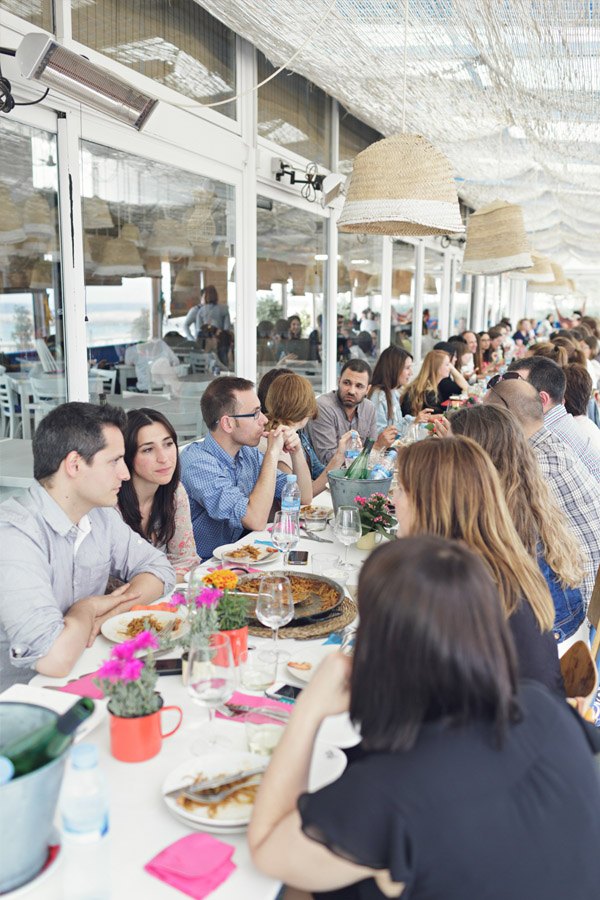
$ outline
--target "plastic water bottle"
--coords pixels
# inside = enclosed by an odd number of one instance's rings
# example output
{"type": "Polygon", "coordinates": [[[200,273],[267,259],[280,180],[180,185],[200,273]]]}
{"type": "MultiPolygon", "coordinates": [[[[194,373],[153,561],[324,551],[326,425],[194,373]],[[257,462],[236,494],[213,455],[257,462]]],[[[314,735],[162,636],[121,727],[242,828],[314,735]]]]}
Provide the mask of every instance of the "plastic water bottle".
{"type": "Polygon", "coordinates": [[[61,817],[65,848],[64,889],[64,900],[107,900],[110,896],[108,832],[109,826],[108,794],[105,779],[98,766],[98,748],[92,744],[80,744],[73,747],[71,754],[71,765],[66,777],[61,796],[61,817]]]}
{"type": "Polygon", "coordinates": [[[359,435],[357,431],[353,430],[351,432],[351,438],[344,452],[345,466],[346,469],[350,468],[351,464],[360,454],[362,447],[362,443],[359,435]]]}
{"type": "Polygon", "coordinates": [[[376,464],[370,474],[370,479],[375,480],[381,480],[392,477],[394,469],[395,462],[397,458],[397,453],[395,449],[390,449],[383,458],[382,461],[376,464]]]}
{"type": "Polygon", "coordinates": [[[301,503],[301,494],[300,489],[297,483],[297,476],[293,474],[286,475],[286,482],[281,495],[281,508],[282,512],[293,513],[299,515],[301,503]]]}

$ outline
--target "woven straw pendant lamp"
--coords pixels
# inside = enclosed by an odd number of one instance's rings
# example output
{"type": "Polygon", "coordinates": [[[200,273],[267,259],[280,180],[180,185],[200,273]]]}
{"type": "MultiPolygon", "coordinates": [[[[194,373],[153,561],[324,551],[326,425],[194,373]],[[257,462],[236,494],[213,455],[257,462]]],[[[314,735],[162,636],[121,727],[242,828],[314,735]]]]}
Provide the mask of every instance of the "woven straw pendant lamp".
{"type": "Polygon", "coordinates": [[[533,263],[525,231],[522,208],[517,205],[498,200],[485,206],[470,216],[467,225],[466,243],[462,266],[463,273],[483,275],[498,274],[516,269],[531,267],[533,263]]]}
{"type": "Polygon", "coordinates": [[[103,199],[97,196],[83,197],[83,219],[84,229],[90,231],[109,229],[114,228],[114,222],[107,202],[103,199]]]}
{"type": "Polygon", "coordinates": [[[47,289],[53,287],[53,282],[52,263],[45,260],[39,260],[34,266],[31,272],[29,286],[32,289],[47,289]]]}
{"type": "Polygon", "coordinates": [[[23,211],[23,228],[28,237],[36,237],[49,239],[54,235],[55,231],[50,208],[47,199],[41,194],[37,192],[27,198],[24,204],[23,211]]]}
{"type": "Polygon", "coordinates": [[[375,142],[356,156],[347,191],[346,199],[338,224],[339,230],[343,232],[368,233],[398,236],[423,236],[465,232],[460,215],[456,187],[449,161],[421,135],[403,133],[375,142]]]}
{"type": "Polygon", "coordinates": [[[551,269],[553,274],[553,280],[550,282],[530,281],[527,285],[527,290],[536,293],[543,293],[563,295],[569,293],[569,287],[562,268],[558,263],[550,262],[551,269]]]}
{"type": "Polygon", "coordinates": [[[0,243],[7,244],[12,244],[24,242],[27,236],[22,226],[22,222],[21,215],[16,205],[12,199],[10,192],[7,186],[0,184],[0,208],[1,212],[0,221],[0,243]]]}
{"type": "Polygon", "coordinates": [[[133,242],[121,238],[109,239],[104,246],[100,263],[95,270],[95,276],[122,276],[133,277],[145,275],[145,270],[138,249],[133,242]]]}
{"type": "Polygon", "coordinates": [[[429,274],[424,275],[424,293],[430,295],[437,295],[437,288],[435,278],[429,274]]]}
{"type": "Polygon", "coordinates": [[[534,264],[530,267],[521,269],[517,269],[509,273],[510,279],[533,281],[540,283],[549,283],[554,281],[554,274],[548,257],[536,251],[531,250],[531,258],[534,264]]]}

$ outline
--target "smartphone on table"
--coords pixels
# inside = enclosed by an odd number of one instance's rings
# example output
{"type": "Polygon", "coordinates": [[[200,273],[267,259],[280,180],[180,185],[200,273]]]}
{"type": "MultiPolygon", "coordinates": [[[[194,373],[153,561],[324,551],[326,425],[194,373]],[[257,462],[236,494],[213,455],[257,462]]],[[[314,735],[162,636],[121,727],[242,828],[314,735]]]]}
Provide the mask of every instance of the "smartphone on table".
{"type": "Polygon", "coordinates": [[[284,683],[277,683],[267,690],[265,692],[265,696],[271,699],[293,704],[303,688],[284,683]]]}
{"type": "Polygon", "coordinates": [[[290,565],[307,565],[308,561],[309,555],[308,551],[300,550],[289,550],[286,557],[286,562],[290,565]]]}
{"type": "Polygon", "coordinates": [[[160,658],[155,661],[155,665],[157,674],[166,676],[171,675],[182,674],[182,658],[160,658]]]}

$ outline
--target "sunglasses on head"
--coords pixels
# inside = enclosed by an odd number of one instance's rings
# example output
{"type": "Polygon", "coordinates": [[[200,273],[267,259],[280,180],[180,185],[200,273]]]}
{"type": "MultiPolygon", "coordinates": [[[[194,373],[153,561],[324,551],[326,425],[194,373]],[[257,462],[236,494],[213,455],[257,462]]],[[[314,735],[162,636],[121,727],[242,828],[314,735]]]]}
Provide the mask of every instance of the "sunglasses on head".
{"type": "Polygon", "coordinates": [[[509,371],[509,372],[498,374],[492,377],[487,384],[487,389],[492,389],[500,382],[504,380],[509,380],[520,379],[523,377],[517,372],[513,371],[509,371]]]}

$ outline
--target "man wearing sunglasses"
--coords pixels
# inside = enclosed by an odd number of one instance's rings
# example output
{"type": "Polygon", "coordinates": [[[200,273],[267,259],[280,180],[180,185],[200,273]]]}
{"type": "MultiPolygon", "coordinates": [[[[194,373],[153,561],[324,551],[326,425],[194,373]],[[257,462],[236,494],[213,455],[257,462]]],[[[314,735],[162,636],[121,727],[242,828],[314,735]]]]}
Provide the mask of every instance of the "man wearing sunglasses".
{"type": "Polygon", "coordinates": [[[224,376],[211,381],[202,396],[201,408],[204,421],[210,432],[203,441],[191,444],[181,453],[181,479],[189,497],[195,541],[199,556],[204,559],[209,558],[217,546],[236,541],[246,532],[265,529],[274,499],[280,499],[286,476],[276,468],[282,448],[291,455],[293,472],[297,475],[302,504],[310,504],[312,497],[312,480],[297,432],[282,425],[266,433],[267,417],[263,414],[252,382],[242,378],[224,376]],[[267,447],[264,456],[257,448],[262,436],[267,437],[267,447]]]}

